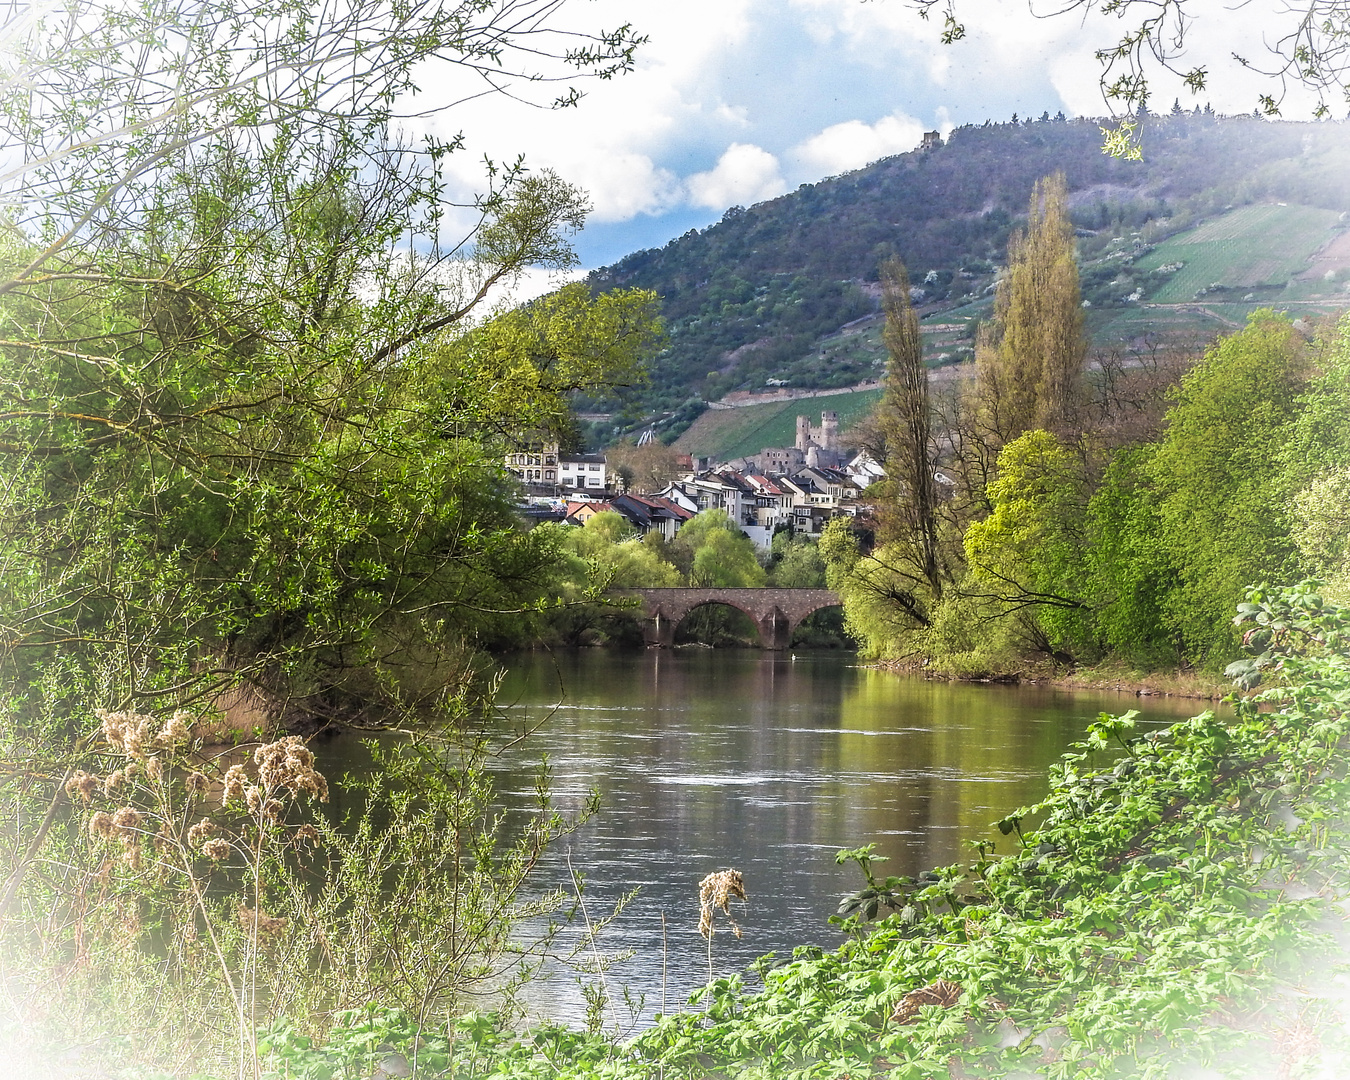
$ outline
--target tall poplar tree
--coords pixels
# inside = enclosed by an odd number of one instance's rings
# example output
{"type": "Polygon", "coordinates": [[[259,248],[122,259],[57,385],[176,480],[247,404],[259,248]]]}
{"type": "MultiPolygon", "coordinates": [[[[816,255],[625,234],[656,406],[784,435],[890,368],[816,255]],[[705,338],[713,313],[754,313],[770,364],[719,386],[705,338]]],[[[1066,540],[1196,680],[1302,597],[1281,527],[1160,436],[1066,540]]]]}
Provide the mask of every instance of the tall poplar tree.
{"type": "Polygon", "coordinates": [[[984,428],[996,448],[1035,428],[1059,432],[1066,430],[1079,389],[1087,348],[1072,227],[1068,219],[1066,181],[1062,172],[1037,182],[1030,201],[1027,231],[1015,233],[1009,241],[1008,269],[997,290],[994,325],[981,338],[976,352],[978,412],[984,428]]]}
{"type": "Polygon", "coordinates": [[[908,556],[935,603],[941,596],[945,576],[939,554],[935,474],[936,450],[933,439],[927,370],[923,362],[919,322],[910,298],[908,273],[900,260],[890,259],[881,266],[882,306],[885,317],[883,339],[888,355],[887,383],[878,418],[886,449],[885,473],[896,484],[896,496],[884,518],[885,532],[908,556]]]}

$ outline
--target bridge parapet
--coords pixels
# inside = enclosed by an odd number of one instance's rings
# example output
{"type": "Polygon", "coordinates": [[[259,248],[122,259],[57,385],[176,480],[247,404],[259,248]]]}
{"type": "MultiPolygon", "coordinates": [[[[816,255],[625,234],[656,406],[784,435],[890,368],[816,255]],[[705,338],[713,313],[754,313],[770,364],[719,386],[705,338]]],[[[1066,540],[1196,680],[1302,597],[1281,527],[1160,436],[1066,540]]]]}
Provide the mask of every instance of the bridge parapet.
{"type": "Polygon", "coordinates": [[[735,607],[752,619],[758,628],[762,647],[771,650],[788,649],[793,631],[803,620],[816,611],[843,604],[838,594],[828,589],[746,588],[654,588],[622,590],[623,595],[638,596],[642,600],[644,640],[651,646],[672,647],[678,624],[695,608],[712,603],[735,607]]]}

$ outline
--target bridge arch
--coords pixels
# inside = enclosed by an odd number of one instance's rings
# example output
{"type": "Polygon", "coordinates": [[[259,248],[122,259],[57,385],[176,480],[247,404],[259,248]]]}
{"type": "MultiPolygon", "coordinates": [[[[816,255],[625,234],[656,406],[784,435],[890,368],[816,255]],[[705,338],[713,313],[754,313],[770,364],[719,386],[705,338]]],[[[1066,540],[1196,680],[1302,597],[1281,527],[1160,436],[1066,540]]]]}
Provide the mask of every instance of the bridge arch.
{"type": "Polygon", "coordinates": [[[761,647],[771,650],[783,650],[789,647],[793,630],[809,615],[824,608],[841,606],[842,600],[834,591],[825,589],[738,588],[669,588],[665,589],[630,589],[623,592],[641,599],[644,641],[650,646],[671,647],[674,643],[675,630],[687,614],[695,608],[711,603],[718,603],[738,609],[747,615],[758,626],[761,647]]]}

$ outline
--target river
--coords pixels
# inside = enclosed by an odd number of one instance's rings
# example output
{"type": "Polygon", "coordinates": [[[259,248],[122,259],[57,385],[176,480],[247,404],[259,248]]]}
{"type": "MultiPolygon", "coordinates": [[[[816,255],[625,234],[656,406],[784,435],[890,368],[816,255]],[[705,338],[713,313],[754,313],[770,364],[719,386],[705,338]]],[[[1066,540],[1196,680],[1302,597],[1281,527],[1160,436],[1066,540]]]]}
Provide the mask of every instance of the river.
{"type": "MultiPolygon", "coordinates": [[[[997,836],[990,823],[1043,795],[1047,769],[1099,712],[1139,708],[1143,725],[1162,725],[1202,710],[1205,703],[1034,687],[934,682],[860,667],[849,652],[779,653],[691,648],[637,652],[590,649],[525,654],[511,660],[499,700],[512,728],[540,728],[498,765],[504,801],[528,800],[529,763],[546,753],[553,768],[555,797],[564,808],[578,808],[593,787],[601,792],[601,813],[551,852],[539,884],[569,884],[569,865],[584,877],[587,914],[595,920],[629,889],[640,891],[599,940],[601,949],[632,950],[632,957],[609,970],[605,981],[615,999],[621,986],[645,1001],[642,1016],[679,1007],[708,978],[707,944],[698,934],[698,883],[708,872],[731,867],[742,871],[750,903],[732,908],[744,936],[716,933],[712,956],[715,975],[733,974],[764,953],[788,956],[797,945],[836,946],[842,938],[826,923],[841,897],[863,884],[856,866],[836,866],[836,851],[873,842],[888,859],[878,872],[907,875],[970,858],[967,840],[997,836]]],[[[585,1010],[576,979],[561,972],[528,988],[527,1003],[533,1014],[578,1024],[585,1010]]],[[[623,1027],[629,1014],[617,1004],[609,1019],[623,1027]]]]}

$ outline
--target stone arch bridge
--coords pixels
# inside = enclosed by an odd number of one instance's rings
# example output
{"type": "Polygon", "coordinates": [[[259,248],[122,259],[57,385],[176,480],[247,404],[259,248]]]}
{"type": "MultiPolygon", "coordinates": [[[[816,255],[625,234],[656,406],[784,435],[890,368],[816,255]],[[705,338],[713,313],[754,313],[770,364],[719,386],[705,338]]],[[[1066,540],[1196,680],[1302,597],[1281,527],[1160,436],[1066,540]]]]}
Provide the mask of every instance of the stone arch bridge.
{"type": "Polygon", "coordinates": [[[636,596],[641,600],[644,639],[649,646],[672,647],[678,624],[695,608],[708,604],[722,604],[738,609],[754,621],[759,630],[761,645],[764,649],[781,650],[788,648],[793,631],[809,615],[824,608],[841,606],[842,601],[836,592],[825,589],[748,588],[652,588],[622,590],[623,595],[636,596]]]}

